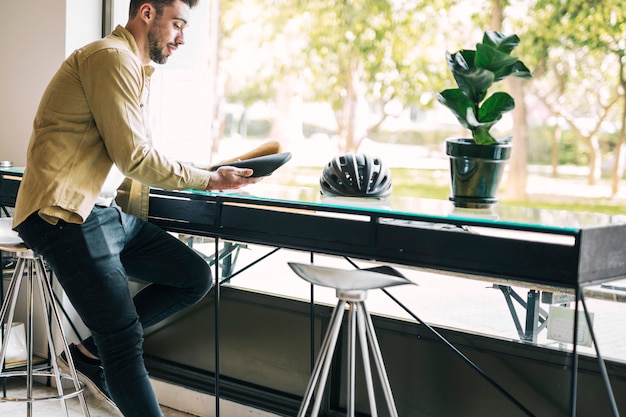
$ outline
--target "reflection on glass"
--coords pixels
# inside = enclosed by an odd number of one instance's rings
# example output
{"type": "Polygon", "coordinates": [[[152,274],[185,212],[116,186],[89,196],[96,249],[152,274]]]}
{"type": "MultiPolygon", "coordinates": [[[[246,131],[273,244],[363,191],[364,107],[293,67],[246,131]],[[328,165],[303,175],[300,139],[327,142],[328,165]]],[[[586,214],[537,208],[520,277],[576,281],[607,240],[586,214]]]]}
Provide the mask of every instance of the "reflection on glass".
{"type": "MultiPolygon", "coordinates": [[[[407,267],[392,265],[415,285],[395,287],[386,289],[416,316],[434,326],[523,343],[534,344],[545,348],[571,352],[574,346],[553,333],[566,329],[568,323],[561,312],[553,332],[549,332],[548,324],[549,314],[557,309],[570,311],[573,318],[574,291],[561,288],[532,286],[484,277],[444,274],[407,267]],[[527,315],[534,313],[526,308],[533,299],[537,301],[537,319],[534,326],[527,324],[527,315]]],[[[296,276],[288,266],[288,262],[310,263],[311,253],[283,249],[271,254],[274,248],[229,242],[233,245],[240,245],[232,264],[233,279],[222,276],[223,284],[246,290],[310,302],[311,285],[296,276]],[[259,259],[263,259],[251,268],[246,267],[259,259]]],[[[584,293],[586,304],[593,319],[592,326],[603,356],[607,359],[626,362],[626,333],[623,329],[626,318],[626,280],[585,288],[584,293]]],[[[415,319],[381,290],[369,290],[367,297],[368,309],[373,314],[415,323],[415,319]]],[[[343,258],[314,254],[314,264],[343,269],[354,267],[343,258]]],[[[213,239],[185,236],[185,240],[211,259],[214,248],[213,239]]],[[[336,304],[335,289],[315,286],[314,291],[316,303],[332,306],[336,304]]],[[[594,356],[595,352],[593,345],[578,344],[577,350],[580,354],[594,356]]],[[[379,265],[363,261],[354,261],[360,269],[379,265]]],[[[585,337],[583,322],[579,337],[585,337]]]]}
{"type": "Polygon", "coordinates": [[[409,216],[415,220],[451,222],[465,222],[474,224],[495,225],[530,228],[552,232],[577,233],[580,228],[613,224],[626,224],[626,215],[610,215],[598,213],[528,208],[517,206],[496,205],[489,209],[483,210],[463,209],[455,208],[450,201],[420,198],[392,196],[385,200],[376,199],[338,198],[323,198],[318,189],[267,184],[260,182],[243,190],[228,192],[210,192],[192,191],[197,194],[220,195],[227,197],[248,199],[252,202],[261,200],[269,202],[301,203],[311,207],[344,209],[384,214],[389,213],[396,215],[409,216]]]}

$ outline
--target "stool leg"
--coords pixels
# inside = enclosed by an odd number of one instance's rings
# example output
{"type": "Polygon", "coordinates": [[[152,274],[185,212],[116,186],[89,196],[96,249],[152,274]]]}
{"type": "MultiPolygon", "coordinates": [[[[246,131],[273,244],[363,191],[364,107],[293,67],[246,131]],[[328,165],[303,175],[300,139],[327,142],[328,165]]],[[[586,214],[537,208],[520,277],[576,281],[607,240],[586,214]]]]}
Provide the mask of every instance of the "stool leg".
{"type": "MultiPolygon", "coordinates": [[[[52,323],[48,313],[50,308],[52,308],[49,303],[43,289],[43,281],[47,278],[39,275],[38,286],[39,294],[41,301],[41,306],[46,324],[45,328],[48,342],[48,348],[50,352],[50,359],[53,370],[58,395],[63,396],[63,391],[60,372],[56,363],[56,356],[57,356],[54,344],[51,328],[52,323]]],[[[64,413],[67,417],[68,412],[65,400],[61,400],[61,406],[64,413]]],[[[39,269],[39,265],[37,265],[37,273],[40,274],[39,269]]]]}
{"type": "MultiPolygon", "coordinates": [[[[34,291],[33,284],[33,266],[31,261],[27,261],[27,309],[26,332],[27,355],[26,374],[27,386],[26,390],[27,399],[33,399],[33,366],[32,362],[33,352],[33,295],[34,291]]],[[[26,402],[27,408],[27,416],[32,417],[32,401],[26,402]]]]}
{"type": "Polygon", "coordinates": [[[298,413],[298,417],[304,417],[316,386],[319,385],[311,414],[311,417],[318,416],[321,401],[333,354],[336,344],[346,303],[344,300],[340,300],[334,310],[315,365],[313,373],[309,381],[300,409],[298,413]]]}
{"type": "Polygon", "coordinates": [[[85,417],[89,417],[89,413],[83,394],[83,389],[78,379],[76,371],[70,356],[68,356],[75,392],[64,395],[61,381],[69,376],[62,374],[58,365],[56,348],[54,344],[51,315],[54,314],[54,322],[58,331],[62,338],[64,350],[68,350],[68,346],[61,320],[48,275],[41,258],[30,258],[18,257],[14,273],[0,311],[0,327],[6,328],[3,341],[9,340],[18,298],[24,276],[26,276],[26,306],[27,310],[26,327],[26,338],[27,350],[26,371],[20,372],[5,372],[8,343],[3,343],[0,352],[0,376],[26,376],[26,393],[24,398],[14,400],[27,402],[27,416],[32,417],[33,408],[32,403],[37,400],[62,399],[61,405],[67,417],[69,414],[65,400],[73,396],[79,396],[85,417]],[[48,345],[51,355],[50,364],[53,371],[43,371],[39,369],[34,369],[33,363],[34,323],[34,299],[35,287],[37,287],[41,301],[41,307],[46,326],[48,345]],[[33,376],[55,377],[58,391],[58,397],[37,398],[33,396],[33,376]],[[32,281],[37,278],[37,282],[32,281]]]}
{"type": "MultiPolygon", "coordinates": [[[[4,337],[3,341],[8,341],[11,333],[11,329],[13,321],[15,309],[19,293],[19,289],[21,285],[24,271],[24,261],[22,258],[18,258],[12,278],[0,311],[0,324],[4,332],[4,337]],[[8,317],[5,323],[5,319],[8,311],[8,317]]],[[[8,347],[8,343],[2,343],[2,347],[0,350],[0,371],[4,370],[6,354],[8,347]]]]}
{"type": "Polygon", "coordinates": [[[365,307],[365,303],[362,303],[362,307],[367,326],[367,334],[369,342],[372,348],[372,353],[382,385],[384,395],[388,406],[389,412],[392,417],[398,417],[398,415],[390,384],[388,378],[383,359],[370,314],[365,307]]]}
{"type": "Polygon", "coordinates": [[[356,334],[355,330],[356,324],[356,314],[357,304],[353,302],[348,302],[349,308],[348,319],[347,352],[348,356],[347,365],[347,375],[348,379],[347,390],[347,417],[354,417],[355,411],[355,361],[356,339],[356,334]]]}
{"type": "Polygon", "coordinates": [[[364,307],[363,309],[364,303],[360,301],[357,305],[357,323],[359,335],[359,340],[361,348],[363,366],[366,385],[370,407],[370,417],[378,417],[377,410],[376,401],[374,393],[373,382],[369,357],[369,351],[367,337],[367,320],[365,316],[364,307]]]}
{"type": "MultiPolygon", "coordinates": [[[[48,338],[48,343],[51,354],[51,362],[56,379],[59,396],[63,396],[63,389],[61,383],[61,371],[58,365],[57,359],[58,355],[55,347],[51,325],[56,323],[56,329],[60,334],[63,350],[69,353],[69,348],[65,332],[62,325],[62,320],[55,299],[49,276],[45,269],[42,258],[38,258],[35,262],[36,267],[39,278],[39,286],[41,298],[47,321],[50,325],[46,327],[48,338]],[[48,311],[52,314],[53,318],[48,317],[48,311]]],[[[71,355],[67,355],[68,362],[72,380],[76,391],[80,390],[81,387],[71,355]]],[[[78,397],[85,417],[90,416],[83,392],[78,397]]],[[[64,411],[67,415],[68,411],[66,405],[66,401],[64,398],[61,402],[64,411]]]]}

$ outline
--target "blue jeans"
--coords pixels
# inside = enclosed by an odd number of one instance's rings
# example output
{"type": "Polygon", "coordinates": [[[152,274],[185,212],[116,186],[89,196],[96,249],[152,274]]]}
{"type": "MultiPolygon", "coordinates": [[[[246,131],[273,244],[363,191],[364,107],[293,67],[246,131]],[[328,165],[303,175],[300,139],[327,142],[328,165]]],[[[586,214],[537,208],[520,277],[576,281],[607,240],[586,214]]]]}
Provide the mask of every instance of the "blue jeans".
{"type": "Polygon", "coordinates": [[[90,329],[93,342],[85,341],[85,345],[97,346],[97,354],[102,362],[108,387],[114,401],[125,416],[162,416],[143,361],[143,329],[148,327],[197,302],[209,291],[212,285],[211,271],[205,260],[186,245],[160,228],[123,212],[116,204],[106,208],[96,206],[83,224],[72,224],[61,221],[56,225],[48,224],[35,213],[16,229],[24,241],[36,254],[42,255],[54,272],[69,299],[85,324],[90,329]],[[133,297],[128,289],[128,278],[151,283],[133,297]]]}

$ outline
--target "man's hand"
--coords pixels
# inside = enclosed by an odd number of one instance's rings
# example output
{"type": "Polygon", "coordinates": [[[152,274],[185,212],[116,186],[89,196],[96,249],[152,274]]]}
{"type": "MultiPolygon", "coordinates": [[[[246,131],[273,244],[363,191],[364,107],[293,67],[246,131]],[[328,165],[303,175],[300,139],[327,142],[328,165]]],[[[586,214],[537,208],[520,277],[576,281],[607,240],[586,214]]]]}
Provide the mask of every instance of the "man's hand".
{"type": "Polygon", "coordinates": [[[223,166],[214,171],[210,172],[211,177],[206,191],[213,190],[218,190],[220,191],[230,189],[237,189],[247,185],[253,184],[258,182],[261,178],[253,178],[249,177],[253,174],[253,170],[248,168],[239,168],[231,166],[223,166]]]}

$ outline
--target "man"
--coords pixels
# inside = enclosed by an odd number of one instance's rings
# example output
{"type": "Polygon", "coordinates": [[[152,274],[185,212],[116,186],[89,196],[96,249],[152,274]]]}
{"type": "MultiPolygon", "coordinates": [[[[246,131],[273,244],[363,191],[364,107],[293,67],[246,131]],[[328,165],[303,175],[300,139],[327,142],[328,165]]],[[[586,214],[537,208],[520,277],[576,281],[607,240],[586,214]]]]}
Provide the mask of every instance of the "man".
{"type": "Polygon", "coordinates": [[[250,169],[223,167],[214,172],[194,168],[168,158],[152,147],[144,115],[152,62],[163,64],[184,42],[184,31],[197,0],[131,0],[128,24],[124,27],[118,26],[112,34],[77,51],[64,62],[46,89],[37,112],[27,155],[27,162],[14,213],[14,226],[27,245],[48,262],[81,318],[91,332],[90,338],[72,347],[69,352],[81,373],[113,400],[124,416],[162,416],[143,362],[142,339],[143,329],[197,302],[210,290],[212,283],[210,270],[205,261],[184,244],[157,227],[123,211],[115,202],[116,190],[125,176],[152,186],[170,189],[220,190],[241,187],[256,182],[250,169]],[[129,277],[151,283],[133,298],[126,283],[129,277]]]}

